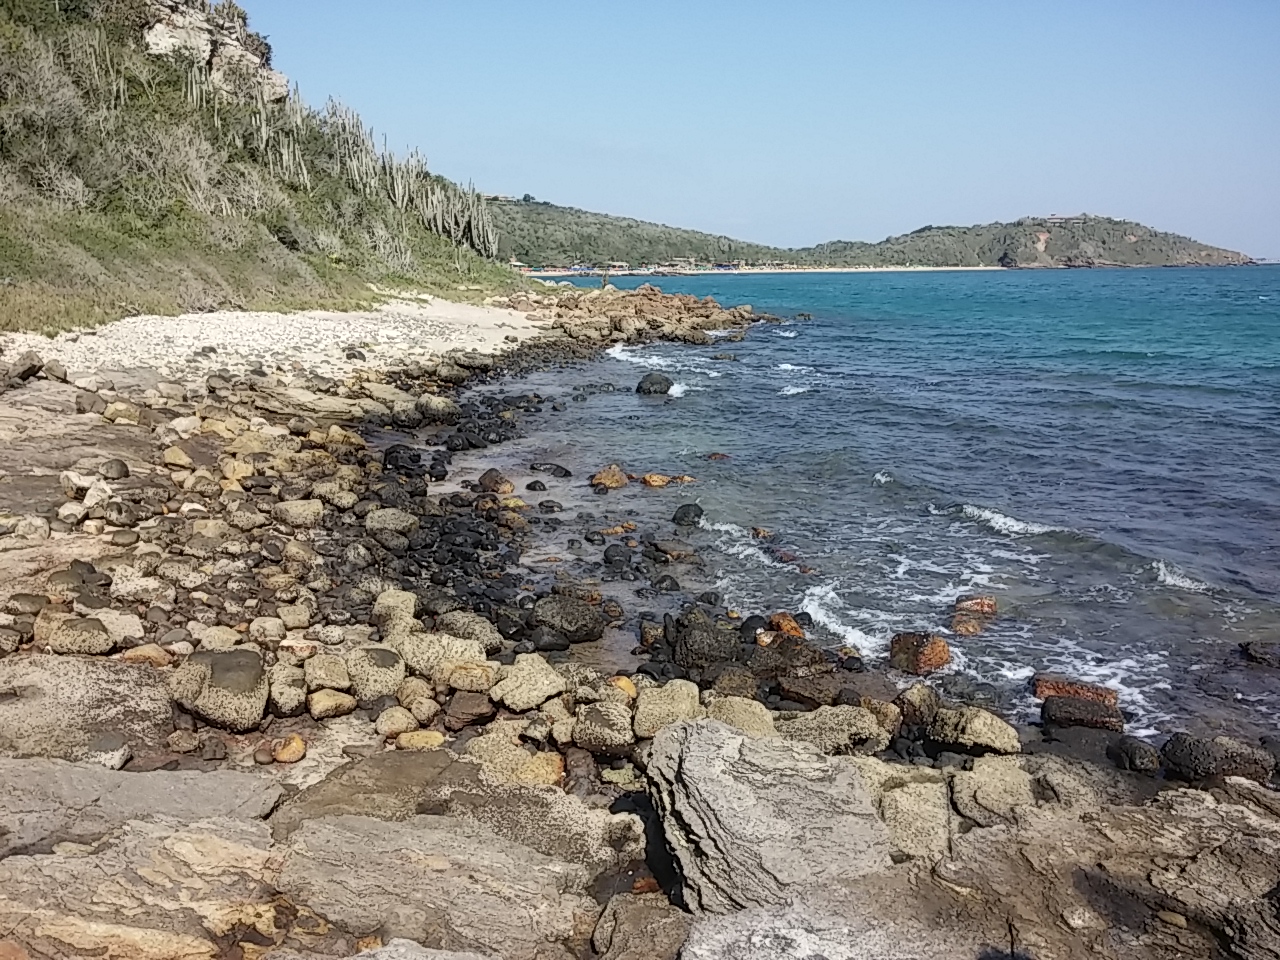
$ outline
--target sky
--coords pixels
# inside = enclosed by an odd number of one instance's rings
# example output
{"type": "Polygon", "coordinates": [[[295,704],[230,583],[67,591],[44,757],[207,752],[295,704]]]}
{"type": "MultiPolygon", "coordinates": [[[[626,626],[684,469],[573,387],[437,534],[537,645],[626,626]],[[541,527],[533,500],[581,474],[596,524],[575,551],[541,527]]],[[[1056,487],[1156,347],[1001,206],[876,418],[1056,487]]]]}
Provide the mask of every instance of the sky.
{"type": "Polygon", "coordinates": [[[834,239],[877,240],[930,224],[971,224],[1078,211],[1127,218],[1262,257],[1280,258],[1280,0],[1074,0],[1070,3],[820,0],[652,0],[603,4],[501,0],[243,0],[254,28],[270,37],[277,67],[300,85],[305,100],[318,107],[331,95],[356,108],[396,151],[420,147],[433,170],[489,193],[516,195],[713,232],[771,245],[800,246],[834,239]]]}

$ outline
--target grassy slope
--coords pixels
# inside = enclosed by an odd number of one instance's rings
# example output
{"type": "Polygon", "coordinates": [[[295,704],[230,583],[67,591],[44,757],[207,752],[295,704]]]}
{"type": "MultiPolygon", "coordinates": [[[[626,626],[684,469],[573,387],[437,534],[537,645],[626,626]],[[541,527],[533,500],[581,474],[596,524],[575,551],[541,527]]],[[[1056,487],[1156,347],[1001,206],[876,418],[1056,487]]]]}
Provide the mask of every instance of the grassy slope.
{"type": "Polygon", "coordinates": [[[930,227],[875,243],[840,241],[799,249],[774,248],[683,229],[541,203],[507,202],[494,205],[493,214],[502,236],[502,252],[533,266],[599,263],[616,259],[633,263],[658,263],[678,257],[694,257],[702,261],[743,259],[753,263],[780,260],[813,266],[958,266],[996,265],[1006,253],[1018,266],[1062,266],[1107,264],[1158,265],[1222,264],[1248,262],[1246,256],[1131,222],[1092,217],[1079,224],[1050,222],[1030,217],[1015,223],[952,227],[930,227]]]}
{"type": "MultiPolygon", "coordinates": [[[[465,300],[520,287],[525,282],[505,265],[477,254],[466,231],[465,192],[417,167],[409,175],[434,184],[445,202],[448,239],[422,215],[394,204],[385,168],[361,179],[344,166],[333,114],[289,105],[259,106],[249,100],[192,96],[190,67],[146,56],[139,40],[148,13],[140,0],[7,0],[0,7],[0,330],[58,330],[98,323],[135,312],[178,313],[234,306],[257,308],[353,307],[373,301],[370,284],[416,289],[465,300]],[[272,159],[282,145],[295,148],[307,167],[306,184],[272,159]],[[272,132],[265,148],[256,141],[261,126],[272,132]]],[[[368,168],[377,171],[385,158],[370,154],[368,168]]]]}

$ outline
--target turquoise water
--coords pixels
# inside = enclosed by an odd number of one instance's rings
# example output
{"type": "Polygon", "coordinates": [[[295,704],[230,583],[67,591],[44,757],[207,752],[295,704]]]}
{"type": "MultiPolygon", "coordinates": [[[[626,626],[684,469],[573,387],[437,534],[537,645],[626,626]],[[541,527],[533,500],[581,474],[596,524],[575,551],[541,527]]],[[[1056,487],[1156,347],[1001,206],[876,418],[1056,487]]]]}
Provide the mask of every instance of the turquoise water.
{"type": "MultiPolygon", "coordinates": [[[[708,295],[791,318],[784,326],[758,326],[740,343],[619,349],[573,376],[584,382],[615,382],[620,393],[592,395],[551,421],[539,437],[547,452],[591,463],[621,458],[630,469],[694,474],[700,481],[688,490],[707,510],[708,573],[735,606],[808,609],[831,642],[852,642],[876,659],[897,629],[946,629],[951,600],[974,589],[998,594],[1003,616],[979,637],[955,637],[948,686],[1030,717],[1025,681],[1034,670],[1055,669],[1116,686],[1140,733],[1184,727],[1276,733],[1280,677],[1244,663],[1236,650],[1240,641],[1280,635],[1280,267],[1183,270],[749,275],[661,278],[663,290],[708,295]],[[679,396],[664,403],[628,392],[647,369],[663,370],[679,382],[679,396]],[[777,533],[773,547],[749,536],[752,525],[777,533]]],[[[636,491],[628,502],[639,511],[669,512],[674,494],[636,491]]]]}

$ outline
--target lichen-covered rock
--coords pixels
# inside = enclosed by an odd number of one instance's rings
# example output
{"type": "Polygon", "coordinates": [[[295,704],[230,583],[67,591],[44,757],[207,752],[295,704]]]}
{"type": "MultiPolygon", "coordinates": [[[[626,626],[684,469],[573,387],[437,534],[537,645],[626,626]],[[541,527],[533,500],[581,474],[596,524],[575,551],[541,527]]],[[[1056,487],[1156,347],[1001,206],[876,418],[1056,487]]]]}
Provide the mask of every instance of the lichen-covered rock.
{"type": "Polygon", "coordinates": [[[109,652],[115,645],[115,641],[101,620],[96,618],[84,619],[67,618],[56,625],[46,645],[52,652],[62,654],[101,655],[109,652]]]}
{"type": "Polygon", "coordinates": [[[316,499],[285,501],[277,503],[272,507],[272,517],[277,521],[291,527],[302,528],[309,528],[314,527],[320,523],[323,517],[324,505],[323,501],[316,499]]]}
{"type": "Polygon", "coordinates": [[[583,705],[578,708],[573,729],[573,740],[581,747],[593,753],[608,756],[622,756],[628,752],[635,741],[631,710],[626,704],[614,701],[603,701],[596,703],[583,705]]]}
{"type": "Polygon", "coordinates": [[[521,654],[516,656],[514,664],[506,670],[504,677],[495,684],[490,692],[491,697],[516,712],[523,712],[539,706],[551,698],[565,691],[567,687],[564,677],[540,656],[536,654],[521,654]]]}
{"type": "Polygon", "coordinates": [[[351,680],[344,658],[331,654],[318,654],[307,659],[304,663],[304,673],[308,691],[327,689],[345,691],[351,689],[351,680]]]}
{"type": "Polygon", "coordinates": [[[983,751],[1006,754],[1021,753],[1021,743],[1016,730],[1004,720],[985,710],[975,707],[965,707],[958,709],[939,708],[928,728],[928,736],[935,742],[964,751],[983,751]]]}
{"type": "Polygon", "coordinates": [[[436,631],[467,639],[473,640],[481,644],[486,655],[493,655],[501,651],[504,645],[504,640],[494,624],[478,614],[470,611],[459,610],[446,613],[436,618],[436,631]]]}
{"type": "Polygon", "coordinates": [[[409,670],[434,682],[446,683],[456,665],[464,663],[485,663],[486,658],[483,648],[478,642],[440,633],[411,633],[389,639],[388,645],[399,652],[409,670]]]}
{"type": "Polygon", "coordinates": [[[405,511],[395,508],[383,508],[369,513],[365,520],[366,531],[371,535],[382,533],[394,533],[404,536],[415,531],[419,528],[419,521],[417,517],[405,511]]]}
{"type": "Polygon", "coordinates": [[[272,713],[278,717],[293,717],[305,712],[307,689],[303,668],[283,663],[275,663],[269,673],[269,701],[272,713]]]}
{"type": "Polygon", "coordinates": [[[223,651],[197,651],[176,669],[169,682],[173,698],[186,709],[213,725],[235,732],[246,732],[256,728],[263,718],[269,694],[269,682],[260,654],[250,646],[223,651]]]}
{"type": "Polygon", "coordinates": [[[686,680],[672,680],[662,686],[643,689],[637,692],[633,730],[637,738],[651,738],[665,726],[679,721],[699,719],[706,714],[701,705],[698,685],[686,680]]]}
{"type": "Polygon", "coordinates": [[[405,681],[406,667],[403,658],[396,650],[384,645],[371,645],[351,651],[346,658],[346,666],[354,695],[362,703],[371,702],[385,696],[394,696],[398,688],[405,681]]]}
{"type": "Polygon", "coordinates": [[[603,634],[605,622],[598,609],[582,600],[570,596],[554,595],[537,600],[533,609],[533,622],[535,626],[543,626],[563,636],[571,643],[591,642],[600,639],[603,634]]]}
{"type": "Polygon", "coordinates": [[[707,718],[725,724],[746,735],[755,737],[776,735],[773,718],[768,708],[758,701],[734,696],[722,696],[714,699],[707,707],[707,718]]]}
{"type": "Polygon", "coordinates": [[[356,699],[348,694],[333,689],[318,689],[307,696],[307,709],[312,718],[318,720],[330,719],[347,715],[355,711],[358,705],[356,699]]]}
{"type": "Polygon", "coordinates": [[[889,735],[871,712],[861,707],[847,706],[823,706],[810,713],[797,714],[794,718],[779,721],[775,725],[778,735],[786,739],[807,741],[827,754],[875,753],[885,749],[890,742],[889,735]]]}

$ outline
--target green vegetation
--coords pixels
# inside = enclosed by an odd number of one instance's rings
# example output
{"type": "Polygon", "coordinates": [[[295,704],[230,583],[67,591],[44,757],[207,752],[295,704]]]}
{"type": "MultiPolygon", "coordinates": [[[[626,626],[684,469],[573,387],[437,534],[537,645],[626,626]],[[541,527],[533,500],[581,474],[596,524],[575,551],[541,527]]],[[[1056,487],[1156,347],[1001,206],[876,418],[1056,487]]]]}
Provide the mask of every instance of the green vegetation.
{"type": "Polygon", "coordinates": [[[660,264],[680,258],[693,258],[703,263],[742,260],[751,265],[780,262],[812,267],[897,266],[990,266],[1049,267],[1117,265],[1133,266],[1249,263],[1247,256],[1130,222],[1101,217],[1027,218],[1011,223],[956,227],[927,227],[876,243],[837,241],[799,249],[774,248],[688,230],[528,200],[494,203],[492,212],[499,229],[499,252],[532,266],[563,266],[623,261],[633,264],[660,264]]]}
{"type": "Polygon", "coordinates": [[[371,302],[371,284],[407,287],[464,298],[515,288],[524,281],[494,260],[498,235],[480,196],[431,173],[418,153],[400,159],[380,149],[355,112],[331,101],[322,111],[306,107],[297,92],[269,91],[262,80],[271,52],[265,40],[249,31],[245,14],[232,0],[185,2],[249,56],[219,72],[194,56],[151,57],[142,44],[152,11],[146,0],[4,0],[0,5],[0,329],[63,329],[100,322],[140,310],[169,313],[241,306],[252,308],[346,307],[371,302]]]}

